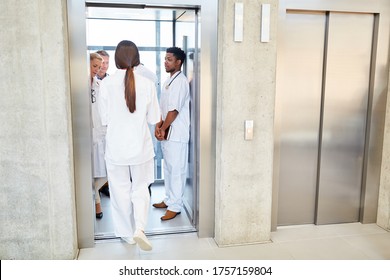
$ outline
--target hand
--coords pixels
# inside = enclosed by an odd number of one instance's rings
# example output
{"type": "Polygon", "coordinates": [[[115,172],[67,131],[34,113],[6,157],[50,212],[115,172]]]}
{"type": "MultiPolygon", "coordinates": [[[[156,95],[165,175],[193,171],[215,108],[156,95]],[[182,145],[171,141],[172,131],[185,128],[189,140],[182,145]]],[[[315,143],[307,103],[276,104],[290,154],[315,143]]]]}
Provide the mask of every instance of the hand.
{"type": "Polygon", "coordinates": [[[160,130],[162,129],[156,125],[155,130],[155,136],[158,141],[160,141],[164,140],[164,131],[160,130]]]}

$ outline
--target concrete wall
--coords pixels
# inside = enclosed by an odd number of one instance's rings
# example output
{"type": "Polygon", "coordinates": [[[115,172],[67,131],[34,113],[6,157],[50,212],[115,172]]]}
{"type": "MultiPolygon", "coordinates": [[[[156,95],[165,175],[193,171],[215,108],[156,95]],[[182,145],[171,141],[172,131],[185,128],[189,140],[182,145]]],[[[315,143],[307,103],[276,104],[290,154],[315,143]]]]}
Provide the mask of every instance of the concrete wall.
{"type": "Polygon", "coordinates": [[[273,131],[276,64],[276,33],[277,5],[278,1],[274,0],[262,1],[257,0],[237,1],[244,3],[244,33],[242,42],[234,42],[234,6],[235,0],[219,1],[218,42],[219,48],[218,62],[217,121],[216,193],[216,220],[215,239],[220,246],[249,243],[266,242],[270,240],[271,224],[273,146],[273,131]],[[267,43],[260,43],[260,34],[261,6],[262,2],[271,4],[271,41],[267,43]],[[254,138],[250,141],[244,140],[244,120],[254,120],[254,138]]]}
{"type": "MultiPolygon", "coordinates": [[[[0,259],[73,259],[77,253],[71,122],[66,14],[66,1],[38,0],[34,1],[20,0],[2,0],[0,39],[0,58],[3,65],[0,69],[0,129],[0,173],[2,181],[0,185],[0,259]]],[[[275,89],[277,0],[265,1],[272,4],[271,43],[260,43],[260,6],[263,1],[255,0],[244,0],[244,40],[239,43],[233,41],[234,0],[226,0],[219,3],[219,27],[217,125],[217,140],[216,183],[215,187],[216,193],[216,240],[220,246],[270,241],[273,144],[273,124],[275,89]],[[244,120],[254,120],[254,140],[244,141],[244,120]]],[[[378,225],[390,230],[390,112],[387,111],[382,172],[378,214],[378,225]]]]}
{"type": "MultiPolygon", "coordinates": [[[[378,206],[377,220],[377,224],[381,227],[389,231],[390,231],[390,97],[390,88],[388,87],[387,95],[386,118],[385,123],[384,138],[383,147],[382,162],[381,175],[379,195],[378,206]]],[[[390,72],[389,74],[389,82],[390,80],[390,72]]]]}
{"type": "Polygon", "coordinates": [[[0,68],[0,125],[1,129],[0,136],[0,203],[0,259],[74,259],[77,253],[73,174],[73,166],[69,80],[66,20],[66,1],[38,0],[34,1],[24,0],[1,0],[0,20],[2,27],[0,31],[0,60],[2,64],[0,68]]]}

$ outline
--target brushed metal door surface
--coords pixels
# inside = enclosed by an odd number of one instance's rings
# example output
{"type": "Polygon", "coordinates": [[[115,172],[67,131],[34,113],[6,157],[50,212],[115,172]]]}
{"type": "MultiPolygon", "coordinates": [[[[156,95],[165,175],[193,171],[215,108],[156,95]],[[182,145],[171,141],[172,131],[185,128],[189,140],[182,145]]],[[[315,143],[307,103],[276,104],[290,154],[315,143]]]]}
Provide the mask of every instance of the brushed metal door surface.
{"type": "Polygon", "coordinates": [[[196,221],[197,189],[197,163],[197,147],[198,143],[197,139],[198,117],[198,101],[196,98],[199,94],[197,85],[199,77],[198,69],[199,65],[197,60],[199,52],[198,43],[199,21],[198,19],[199,15],[197,11],[186,11],[186,17],[181,18],[175,22],[176,26],[175,27],[176,45],[184,50],[188,58],[183,66],[183,72],[190,81],[190,93],[191,97],[190,108],[190,136],[189,145],[188,166],[187,177],[183,199],[186,212],[189,216],[192,223],[195,225],[196,221]],[[192,52],[192,59],[189,57],[192,52]]]}
{"type": "Polygon", "coordinates": [[[325,13],[292,11],[286,13],[285,24],[280,26],[283,36],[279,37],[277,84],[277,97],[280,102],[279,116],[280,146],[278,213],[278,224],[281,225],[314,223],[317,171],[321,97],[325,30],[326,17],[325,13]]]}
{"type": "MultiPolygon", "coordinates": [[[[291,23],[289,13],[304,17],[313,11],[323,12],[326,19],[326,38],[323,42],[325,47],[307,51],[307,56],[324,51],[322,91],[321,116],[319,131],[318,172],[314,219],[314,223],[321,224],[359,221],[363,223],[371,223],[377,221],[378,202],[383,147],[383,140],[385,129],[386,101],[388,85],[390,10],[389,0],[344,0],[340,1],[318,0],[313,1],[301,0],[279,0],[278,36],[278,58],[275,109],[275,119],[274,134],[275,138],[274,161],[272,228],[276,231],[276,226],[290,224],[303,224],[302,219],[293,216],[299,212],[295,208],[300,208],[308,201],[298,198],[301,204],[288,201],[295,200],[298,195],[304,192],[301,185],[297,186],[293,182],[300,172],[297,167],[302,166],[302,171],[305,165],[295,159],[300,152],[287,135],[293,135],[289,118],[296,119],[295,114],[300,114],[308,108],[297,106],[296,102],[289,106],[289,100],[294,100],[291,94],[299,94],[299,87],[305,88],[307,83],[313,83],[312,73],[316,81],[318,74],[316,70],[309,71],[295,67],[286,68],[287,59],[294,56],[296,51],[308,45],[315,47],[312,41],[315,34],[306,31],[314,27],[311,22],[302,20],[303,26],[292,26],[300,22],[291,23]],[[294,37],[292,33],[295,29],[303,33],[307,32],[307,36],[294,37]],[[303,70],[304,83],[295,72],[303,70]],[[297,81],[293,88],[291,85],[292,76],[297,81]],[[298,37],[301,42],[290,41],[298,37]]],[[[307,181],[313,181],[313,176],[311,172],[307,176],[307,181]]],[[[304,195],[312,194],[313,190],[309,188],[304,195]]]]}
{"type": "Polygon", "coordinates": [[[365,138],[367,109],[369,89],[370,69],[374,18],[373,14],[351,13],[330,13],[327,52],[324,99],[323,108],[323,122],[319,172],[317,217],[316,224],[351,222],[359,221],[359,213],[362,182],[362,174],[365,138]]]}

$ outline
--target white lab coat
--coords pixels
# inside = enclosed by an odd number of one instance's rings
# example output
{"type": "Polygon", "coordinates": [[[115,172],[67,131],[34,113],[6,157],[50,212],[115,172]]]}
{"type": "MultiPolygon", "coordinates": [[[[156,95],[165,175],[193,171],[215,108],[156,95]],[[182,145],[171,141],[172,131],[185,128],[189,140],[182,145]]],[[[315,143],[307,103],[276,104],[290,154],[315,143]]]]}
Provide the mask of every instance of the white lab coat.
{"type": "Polygon", "coordinates": [[[98,105],[98,101],[100,97],[99,87],[101,81],[94,76],[91,88],[91,103],[92,125],[93,155],[93,178],[102,178],[107,176],[104,156],[105,152],[105,146],[106,126],[102,124],[99,112],[98,105]]]}

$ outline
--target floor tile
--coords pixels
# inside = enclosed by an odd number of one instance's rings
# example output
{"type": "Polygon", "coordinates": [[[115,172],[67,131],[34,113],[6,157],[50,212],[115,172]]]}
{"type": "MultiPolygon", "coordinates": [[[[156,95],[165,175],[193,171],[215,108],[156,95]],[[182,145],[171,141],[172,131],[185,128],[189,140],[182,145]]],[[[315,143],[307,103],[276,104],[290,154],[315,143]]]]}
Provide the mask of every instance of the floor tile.
{"type": "Polygon", "coordinates": [[[281,244],[292,255],[294,259],[299,260],[365,260],[369,258],[364,252],[353,246],[338,236],[333,238],[316,239],[308,240],[304,240],[293,242],[288,242],[281,244]]]}
{"type": "Polygon", "coordinates": [[[129,245],[117,239],[98,241],[94,248],[81,249],[78,258],[80,260],[198,260],[326,260],[390,260],[390,233],[374,224],[349,223],[351,224],[326,225],[320,226],[310,225],[281,227],[271,234],[272,242],[259,244],[225,247],[219,247],[213,238],[198,238],[197,233],[190,233],[155,235],[148,237],[153,245],[153,251],[141,251],[137,245],[129,245]]]}
{"type": "Polygon", "coordinates": [[[346,238],[345,239],[348,243],[362,251],[366,255],[371,259],[376,260],[381,260],[386,259],[390,260],[390,233],[379,233],[377,234],[371,234],[357,235],[346,238]]]}

